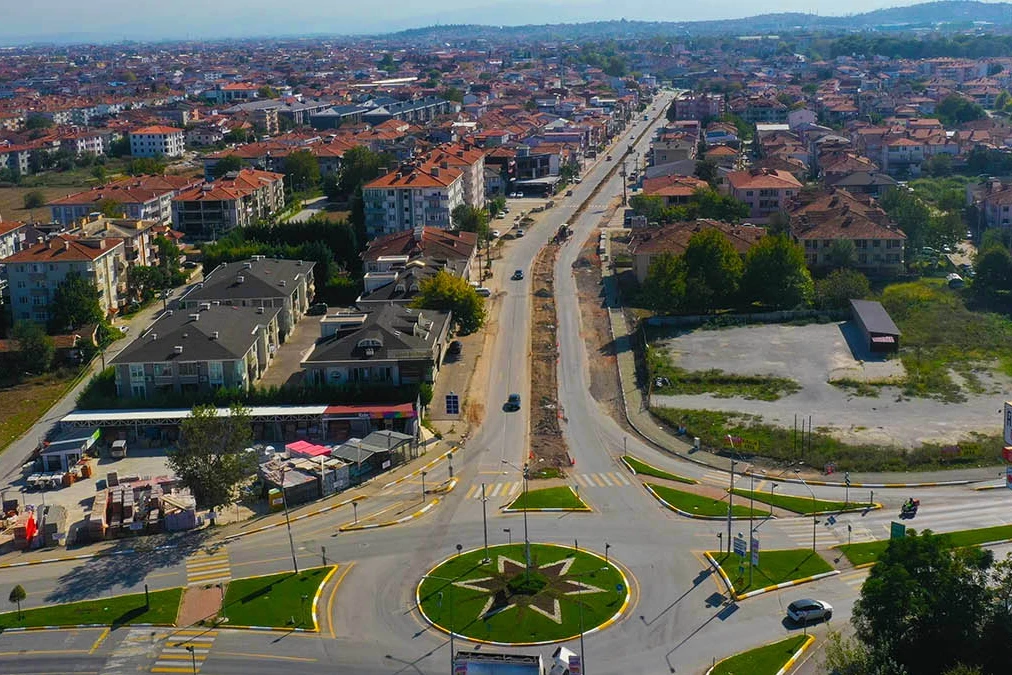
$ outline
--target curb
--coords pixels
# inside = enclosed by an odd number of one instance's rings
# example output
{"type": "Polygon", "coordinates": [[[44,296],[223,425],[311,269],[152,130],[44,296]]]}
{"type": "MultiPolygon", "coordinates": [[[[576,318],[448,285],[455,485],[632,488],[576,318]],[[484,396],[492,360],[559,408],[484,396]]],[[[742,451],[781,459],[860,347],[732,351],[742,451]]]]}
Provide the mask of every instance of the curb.
{"type": "MultiPolygon", "coordinates": [[[[369,495],[361,495],[332,505],[327,506],[312,512],[303,514],[290,519],[292,523],[308,518],[322,514],[361,500],[367,499],[369,495]]],[[[227,542],[236,539],[265,531],[285,525],[285,521],[262,526],[255,529],[226,536],[222,541],[227,542]]]]}
{"type": "Polygon", "coordinates": [[[807,639],[802,644],[795,653],[775,675],[786,675],[807,649],[814,643],[816,639],[814,635],[809,635],[807,639]]]}
{"type": "Polygon", "coordinates": [[[459,481],[459,480],[456,476],[444,482],[429,490],[428,493],[433,494],[445,494],[450,492],[455,488],[459,481]]]}
{"type": "MultiPolygon", "coordinates": [[[[580,633],[554,640],[531,642],[500,642],[484,640],[467,636],[447,629],[429,619],[421,608],[420,590],[424,576],[416,585],[414,607],[428,624],[440,631],[463,639],[467,641],[487,645],[509,647],[519,647],[540,646],[565,642],[577,638],[580,633]]],[[[587,636],[611,626],[618,621],[627,609],[632,599],[632,589],[629,582],[629,578],[621,566],[612,559],[607,561],[619,572],[626,590],[626,596],[623,603],[616,613],[599,625],[582,633],[583,636],[587,636]]],[[[452,555],[444,559],[429,569],[430,572],[457,556],[483,550],[481,546],[466,551],[452,555]]],[[[597,557],[604,562],[605,558],[594,551],[584,548],[578,551],[597,557]]],[[[538,543],[538,545],[555,547],[573,550],[570,546],[551,543],[538,543]]]]}
{"type": "Polygon", "coordinates": [[[322,595],[323,590],[339,568],[339,565],[333,565],[331,569],[320,584],[313,598],[311,615],[313,622],[313,627],[312,632],[319,632],[320,630],[317,615],[317,609],[319,600],[322,595]]]}
{"type": "MultiPolygon", "coordinates": [[[[620,456],[619,459],[633,474],[639,476],[644,479],[648,478],[654,478],[660,480],[671,480],[669,481],[685,484],[698,485],[699,481],[690,477],[678,476],[684,480],[678,480],[663,478],[656,476],[650,476],[647,474],[639,474],[627,461],[624,456],[620,456]]],[[[652,465],[644,461],[637,459],[647,466],[658,471],[665,472],[674,476],[678,475],[673,473],[652,465]]]]}
{"type": "MultiPolygon", "coordinates": [[[[379,490],[385,490],[418,475],[423,471],[428,471],[431,467],[436,465],[440,461],[445,459],[445,453],[441,452],[438,456],[426,464],[411,472],[382,486],[379,490]]],[[[447,451],[451,455],[455,454],[459,449],[460,445],[455,445],[447,451]]]]}
{"type": "MultiPolygon", "coordinates": [[[[902,483],[869,483],[851,482],[849,488],[875,488],[882,489],[905,488],[932,487],[960,486],[975,483],[980,481],[969,479],[960,480],[902,483]]],[[[769,475],[746,471],[742,475],[753,475],[757,478],[761,476],[764,480],[798,484],[802,484],[801,479],[788,477],[770,477],[769,475]]],[[[817,480],[807,480],[803,482],[812,485],[844,488],[848,485],[844,482],[817,480]]]]}
{"type": "Polygon", "coordinates": [[[715,568],[725,584],[732,599],[739,601],[770,592],[837,575],[841,573],[838,569],[799,579],[789,581],[740,594],[735,592],[732,582],[726,573],[716,560],[708,551],[704,551],[704,556],[715,568]]]}
{"type": "Polygon", "coordinates": [[[437,497],[422,508],[406,516],[390,521],[358,525],[353,524],[340,526],[337,531],[341,532],[364,530],[382,528],[404,523],[419,517],[427,512],[433,507],[439,503],[440,499],[437,497]]]}
{"type": "Polygon", "coordinates": [[[625,465],[628,470],[634,475],[639,475],[637,471],[628,463],[624,456],[620,456],[619,459],[621,463],[625,465]]]}
{"type": "MultiPolygon", "coordinates": [[[[1012,543],[1012,538],[1005,539],[976,544],[972,544],[967,546],[956,548],[969,548],[973,547],[984,548],[997,546],[1012,543]]],[[[872,567],[877,563],[877,561],[873,561],[854,565],[854,569],[864,569],[872,567]]],[[[832,549],[839,549],[843,544],[836,544],[830,547],[832,549]]],[[[940,535],[944,535],[946,533],[939,533],[940,535]]],[[[875,541],[884,541],[882,540],[872,540],[875,541]]]]}
{"type": "MultiPolygon", "coordinates": [[[[594,511],[578,494],[571,485],[566,485],[578,500],[586,505],[582,507],[567,508],[557,507],[533,508],[510,509],[508,505],[500,507],[500,512],[505,513],[542,512],[553,513],[588,513],[594,511]]],[[[510,502],[510,504],[514,503],[519,497],[510,502]]]]}
{"type": "MultiPolygon", "coordinates": [[[[54,625],[27,627],[21,627],[9,628],[0,630],[0,635],[5,633],[50,631],[59,630],[70,630],[100,628],[110,628],[112,624],[70,624],[66,625],[54,625]]],[[[123,624],[122,627],[162,627],[171,628],[176,624],[157,623],[138,623],[134,624],[123,624]]]]}
{"type": "Polygon", "coordinates": [[[1004,484],[1000,484],[998,485],[992,485],[975,487],[973,491],[982,491],[998,489],[1004,488],[1007,486],[1004,484]]]}
{"type": "MultiPolygon", "coordinates": [[[[683,516],[698,520],[721,521],[727,521],[727,516],[716,515],[712,516],[695,514],[683,511],[666,501],[647,483],[643,483],[644,488],[660,502],[665,507],[683,516]]],[[[747,516],[736,517],[732,515],[732,520],[742,520],[747,519],[747,516]]],[[[776,519],[772,512],[769,518],[776,519]]]]}
{"type": "Polygon", "coordinates": [[[214,630],[230,630],[228,629],[240,630],[291,633],[295,632],[304,633],[314,633],[319,632],[319,628],[313,629],[293,627],[248,626],[224,624],[214,630]]]}
{"type": "Polygon", "coordinates": [[[106,557],[125,555],[130,555],[136,553],[136,549],[127,549],[127,550],[104,552],[98,552],[90,554],[82,554],[62,557],[12,563],[8,563],[0,564],[0,569],[13,568],[34,565],[45,564],[77,560],[87,560],[106,557]]]}

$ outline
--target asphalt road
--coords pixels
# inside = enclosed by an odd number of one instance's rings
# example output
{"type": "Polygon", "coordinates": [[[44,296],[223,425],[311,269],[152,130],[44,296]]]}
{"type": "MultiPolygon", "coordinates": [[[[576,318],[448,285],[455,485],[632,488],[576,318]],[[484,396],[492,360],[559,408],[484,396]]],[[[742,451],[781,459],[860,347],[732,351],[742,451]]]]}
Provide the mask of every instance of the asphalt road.
{"type": "MultiPolygon", "coordinates": [[[[622,621],[585,639],[585,673],[701,673],[712,661],[796,631],[782,622],[786,605],[801,594],[824,598],[835,606],[834,625],[846,622],[866,571],[850,571],[797,590],[774,592],[738,603],[728,602],[722,585],[701,558],[701,551],[715,548],[725,523],[690,520],[661,508],[616,460],[625,446],[630,453],[716,488],[727,484],[728,474],[676,459],[625,433],[589,395],[588,356],[582,337],[572,264],[610,199],[622,191],[617,174],[608,179],[579,218],[572,215],[615,164],[601,160],[586,171],[583,182],[524,237],[506,245],[497,283],[504,289],[492,351],[484,419],[453,462],[461,484],[422,519],[387,529],[338,533],[338,527],[353,518],[350,506],[292,524],[292,535],[300,567],[336,562],[351,566],[339,588],[332,583],[321,596],[322,632],[318,635],[257,633],[221,629],[201,672],[217,674],[302,673],[447,673],[450,666],[448,637],[427,626],[413,606],[415,582],[437,562],[455,553],[457,543],[467,549],[494,544],[523,539],[523,517],[498,511],[519,486],[519,472],[502,461],[520,465],[527,454],[529,416],[526,405],[516,413],[500,409],[509,393],[518,392],[529,402],[530,279],[508,281],[513,268],[525,270],[562,222],[569,222],[577,232],[562,249],[556,268],[560,401],[568,418],[563,430],[577,464],[570,476],[595,511],[589,514],[529,514],[529,534],[531,541],[566,543],[609,554],[631,575],[633,602],[622,621]],[[477,498],[481,482],[489,489],[486,504],[477,498]]],[[[164,542],[162,548],[121,556],[2,570],[4,584],[23,583],[29,595],[28,605],[141,590],[146,582],[153,590],[187,583],[186,559],[199,547],[215,544],[199,534],[164,542]]],[[[101,629],[0,635],[0,673],[82,672],[131,673],[149,670],[170,637],[164,629],[124,628],[102,637],[101,629]]],[[[1007,490],[977,492],[965,487],[917,490],[923,506],[912,526],[947,530],[1010,522],[1007,490]]],[[[287,532],[281,527],[221,544],[233,578],[292,569],[287,532]]],[[[875,500],[886,503],[886,509],[840,516],[836,525],[816,522],[817,545],[821,549],[845,539],[849,523],[853,539],[880,538],[909,492],[876,490],[875,500]]],[[[769,520],[760,529],[764,550],[803,547],[811,544],[812,519],[786,518],[769,520]]],[[[408,512],[422,503],[420,485],[408,480],[358,507],[360,520],[374,513],[408,512]]],[[[805,486],[770,478],[740,478],[737,485],[786,494],[809,496],[805,486]]],[[[627,130],[611,152],[616,158],[643,129],[642,123],[627,130]]],[[[843,489],[815,487],[818,497],[843,499],[843,489]]],[[[445,479],[446,466],[434,467],[428,481],[445,479]]],[[[555,646],[507,651],[551,653],[555,646]]],[[[867,491],[853,489],[849,499],[867,499],[867,491]]],[[[457,649],[476,648],[473,643],[460,639],[457,649]]],[[[736,520],[734,530],[747,531],[748,523],[736,520]]]]}

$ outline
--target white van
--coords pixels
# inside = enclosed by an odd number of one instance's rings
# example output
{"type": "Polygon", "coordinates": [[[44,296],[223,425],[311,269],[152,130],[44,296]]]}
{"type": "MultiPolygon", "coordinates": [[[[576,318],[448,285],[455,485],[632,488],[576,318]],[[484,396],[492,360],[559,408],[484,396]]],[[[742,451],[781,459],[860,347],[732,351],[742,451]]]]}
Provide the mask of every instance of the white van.
{"type": "Polygon", "coordinates": [[[492,293],[490,289],[486,287],[479,286],[475,288],[475,292],[480,296],[485,297],[490,297],[492,293]]]}

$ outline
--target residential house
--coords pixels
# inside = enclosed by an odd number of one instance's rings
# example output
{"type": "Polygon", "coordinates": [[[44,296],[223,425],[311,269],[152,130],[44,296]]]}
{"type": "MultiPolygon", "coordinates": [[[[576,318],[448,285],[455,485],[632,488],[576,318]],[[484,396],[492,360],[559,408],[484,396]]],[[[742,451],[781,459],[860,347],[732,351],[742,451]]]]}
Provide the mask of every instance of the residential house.
{"type": "Polygon", "coordinates": [[[124,247],[123,258],[127,265],[152,266],[158,265],[157,250],[153,242],[158,235],[157,229],[159,222],[152,220],[110,218],[99,215],[94,215],[79,222],[75,228],[69,230],[68,234],[90,239],[95,238],[111,238],[123,241],[124,247]]]}
{"type": "Polygon", "coordinates": [[[314,262],[308,261],[268,258],[258,255],[246,261],[223,263],[216,267],[179,299],[178,303],[181,308],[192,311],[209,302],[228,306],[266,308],[271,311],[279,309],[278,326],[280,338],[283,342],[305,314],[315,294],[315,283],[313,274],[314,262]]]}
{"type": "Polygon", "coordinates": [[[213,240],[237,227],[246,227],[268,218],[285,208],[284,174],[245,168],[237,172],[231,172],[221,179],[192,188],[172,198],[172,222],[174,228],[198,240],[213,240]]]}
{"type": "Polygon", "coordinates": [[[784,210],[787,201],[799,194],[802,186],[800,182],[789,172],[772,169],[756,168],[749,171],[729,172],[727,178],[731,196],[747,204],[750,209],[750,220],[765,221],[771,215],[784,210]]]}
{"type": "Polygon", "coordinates": [[[321,338],[312,352],[302,363],[308,383],[338,385],[351,384],[395,386],[433,382],[440,366],[447,344],[447,334],[451,321],[451,313],[386,304],[368,312],[341,312],[324,317],[321,323],[321,338]]]}
{"type": "Polygon", "coordinates": [[[766,228],[750,224],[734,224],[708,219],[699,219],[694,221],[678,222],[657,227],[639,228],[632,231],[629,251],[633,260],[633,270],[638,281],[642,284],[646,279],[653,259],[662,254],[683,255],[693,235],[705,231],[715,229],[724,233],[735,248],[742,256],[766,234],[766,228]]]}
{"type": "Polygon", "coordinates": [[[696,120],[701,121],[722,116],[725,111],[725,104],[723,96],[703,93],[689,93],[677,98],[671,103],[674,109],[674,118],[682,120],[696,120]]]}
{"type": "Polygon", "coordinates": [[[199,179],[186,176],[166,175],[162,176],[136,176],[122,179],[51,201],[47,205],[50,209],[52,220],[68,227],[93,213],[101,211],[105,204],[116,204],[126,218],[138,220],[151,220],[161,223],[169,223],[172,218],[172,197],[201,184],[199,179]]]}
{"type": "Polygon", "coordinates": [[[111,316],[118,312],[126,296],[124,246],[122,240],[108,238],[86,239],[63,234],[58,235],[17,252],[0,260],[6,267],[13,320],[30,320],[44,324],[50,320],[49,307],[58,286],[70,272],[75,272],[95,284],[99,294],[99,303],[103,314],[111,316]]]}
{"type": "Polygon", "coordinates": [[[118,397],[148,398],[160,394],[195,394],[225,388],[247,390],[264,374],[278,345],[278,319],[281,309],[276,307],[226,305],[215,303],[204,303],[191,311],[169,310],[163,314],[112,360],[118,397]]]}
{"type": "Polygon", "coordinates": [[[463,196],[465,203],[478,208],[484,208],[486,204],[485,179],[485,151],[471,146],[454,144],[438,147],[426,156],[425,161],[437,165],[442,169],[454,168],[462,172],[462,180],[463,196]]]}
{"type": "Polygon", "coordinates": [[[184,151],[185,133],[183,129],[158,125],[154,125],[140,128],[130,132],[130,140],[131,156],[136,157],[162,157],[173,158],[182,156],[184,151]]]}
{"type": "Polygon", "coordinates": [[[407,162],[397,169],[363,185],[366,233],[371,237],[394,233],[422,226],[450,229],[453,225],[451,215],[456,207],[465,203],[463,172],[454,167],[445,168],[435,164],[407,162]]]}
{"type": "Polygon", "coordinates": [[[642,183],[642,193],[649,196],[653,195],[662,197],[666,206],[678,206],[686,204],[697,190],[710,188],[707,182],[691,176],[677,175],[671,175],[644,179],[642,183]]]}

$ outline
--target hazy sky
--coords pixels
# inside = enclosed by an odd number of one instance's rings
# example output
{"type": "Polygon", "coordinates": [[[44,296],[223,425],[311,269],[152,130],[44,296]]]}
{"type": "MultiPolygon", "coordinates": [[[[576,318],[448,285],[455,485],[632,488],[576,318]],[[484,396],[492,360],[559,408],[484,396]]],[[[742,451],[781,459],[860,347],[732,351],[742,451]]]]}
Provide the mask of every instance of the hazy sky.
{"type": "Polygon", "coordinates": [[[203,37],[382,32],[441,23],[533,24],[604,19],[686,20],[742,17],[759,13],[794,11],[834,14],[853,13],[891,6],[914,4],[915,0],[780,0],[763,3],[745,3],[738,0],[711,0],[700,5],[676,0],[451,0],[395,0],[375,3],[353,0],[151,0],[0,0],[0,43],[15,43],[48,38],[90,40],[199,38],[203,37]]]}

